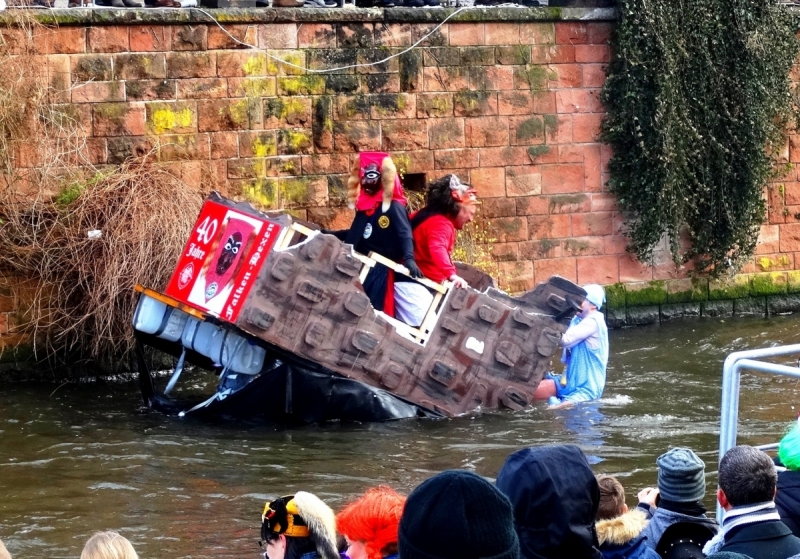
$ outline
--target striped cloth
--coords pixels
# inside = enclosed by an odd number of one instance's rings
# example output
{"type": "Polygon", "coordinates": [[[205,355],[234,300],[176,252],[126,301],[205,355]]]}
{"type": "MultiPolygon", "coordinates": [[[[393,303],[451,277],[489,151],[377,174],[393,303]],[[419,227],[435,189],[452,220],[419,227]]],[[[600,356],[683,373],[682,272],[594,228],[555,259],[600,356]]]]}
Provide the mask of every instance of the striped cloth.
{"type": "Polygon", "coordinates": [[[780,516],[773,501],[766,502],[749,505],[734,507],[726,511],[720,532],[710,540],[706,544],[703,549],[703,554],[708,555],[719,551],[725,543],[725,537],[728,532],[735,528],[740,526],[774,520],[780,520],[780,516]]]}

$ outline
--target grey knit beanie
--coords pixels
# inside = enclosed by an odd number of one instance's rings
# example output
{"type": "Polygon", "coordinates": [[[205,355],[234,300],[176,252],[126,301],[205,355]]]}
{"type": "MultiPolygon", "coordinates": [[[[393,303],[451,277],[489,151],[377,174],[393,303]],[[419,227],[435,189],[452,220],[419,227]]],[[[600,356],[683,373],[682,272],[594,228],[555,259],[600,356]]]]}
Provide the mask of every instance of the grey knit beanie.
{"type": "Polygon", "coordinates": [[[658,486],[661,498],[667,500],[675,502],[692,502],[701,500],[704,496],[706,487],[704,473],[705,464],[691,449],[678,447],[670,450],[657,459],[658,473],[658,486]]]}
{"type": "Polygon", "coordinates": [[[520,559],[520,547],[515,529],[512,506],[508,499],[488,481],[473,473],[461,470],[443,471],[420,485],[408,496],[399,525],[398,535],[399,553],[403,559],[520,559]]]}

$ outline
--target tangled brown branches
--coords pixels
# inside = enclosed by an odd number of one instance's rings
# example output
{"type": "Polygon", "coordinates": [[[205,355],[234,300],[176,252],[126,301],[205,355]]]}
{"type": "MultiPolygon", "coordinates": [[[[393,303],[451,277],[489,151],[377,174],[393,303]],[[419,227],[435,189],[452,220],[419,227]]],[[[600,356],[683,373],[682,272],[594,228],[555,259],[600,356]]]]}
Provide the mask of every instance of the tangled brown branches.
{"type": "Polygon", "coordinates": [[[92,359],[109,370],[132,346],[131,316],[135,303],[134,286],[139,283],[149,286],[165,286],[184,241],[189,235],[201,201],[199,194],[190,190],[172,175],[157,166],[141,160],[131,160],[118,167],[75,182],[57,197],[32,203],[2,204],[0,239],[8,249],[0,255],[0,263],[22,276],[37,280],[36,292],[28,312],[28,328],[36,340],[45,343],[48,354],[68,354],[92,359]]]}
{"type": "Polygon", "coordinates": [[[54,77],[31,59],[33,39],[44,31],[33,20],[21,14],[13,41],[0,42],[0,247],[0,273],[14,276],[34,285],[32,296],[21,302],[16,321],[30,335],[39,355],[86,359],[106,370],[116,370],[132,346],[131,317],[135,303],[134,284],[160,287],[165,285],[201,205],[202,197],[146,156],[117,166],[93,167],[85,156],[87,139],[80,123],[70,112],[70,106],[58,102],[64,92],[53,87],[54,77]]]}

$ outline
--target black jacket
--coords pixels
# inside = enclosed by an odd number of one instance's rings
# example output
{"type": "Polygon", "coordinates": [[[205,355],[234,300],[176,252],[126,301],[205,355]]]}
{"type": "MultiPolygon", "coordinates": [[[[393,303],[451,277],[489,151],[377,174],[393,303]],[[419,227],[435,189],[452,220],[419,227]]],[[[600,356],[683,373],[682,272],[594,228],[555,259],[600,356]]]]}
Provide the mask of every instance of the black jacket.
{"type": "Polygon", "coordinates": [[[595,519],[599,504],[600,494],[596,479],[582,451],[575,445],[553,445],[520,450],[509,456],[497,476],[496,487],[509,498],[514,508],[514,521],[519,540],[522,559],[602,559],[595,524],[595,519]]]}
{"type": "Polygon", "coordinates": [[[800,541],[783,522],[776,520],[772,520],[741,526],[733,529],[725,535],[725,543],[719,551],[733,552],[742,554],[759,559],[786,559],[800,553],[800,541]]]}
{"type": "Polygon", "coordinates": [[[775,499],[775,504],[783,522],[787,525],[794,535],[800,537],[800,472],[786,470],[778,473],[777,492],[775,499]]]}

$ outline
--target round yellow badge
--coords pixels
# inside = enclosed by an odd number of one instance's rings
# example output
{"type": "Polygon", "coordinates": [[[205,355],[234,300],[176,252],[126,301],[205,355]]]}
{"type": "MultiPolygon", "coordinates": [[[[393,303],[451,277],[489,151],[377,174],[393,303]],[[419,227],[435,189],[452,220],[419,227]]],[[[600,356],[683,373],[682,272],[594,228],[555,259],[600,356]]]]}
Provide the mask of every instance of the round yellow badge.
{"type": "Polygon", "coordinates": [[[385,229],[389,227],[390,223],[390,221],[388,217],[384,215],[385,216],[380,216],[378,220],[378,224],[380,228],[385,229]]]}

